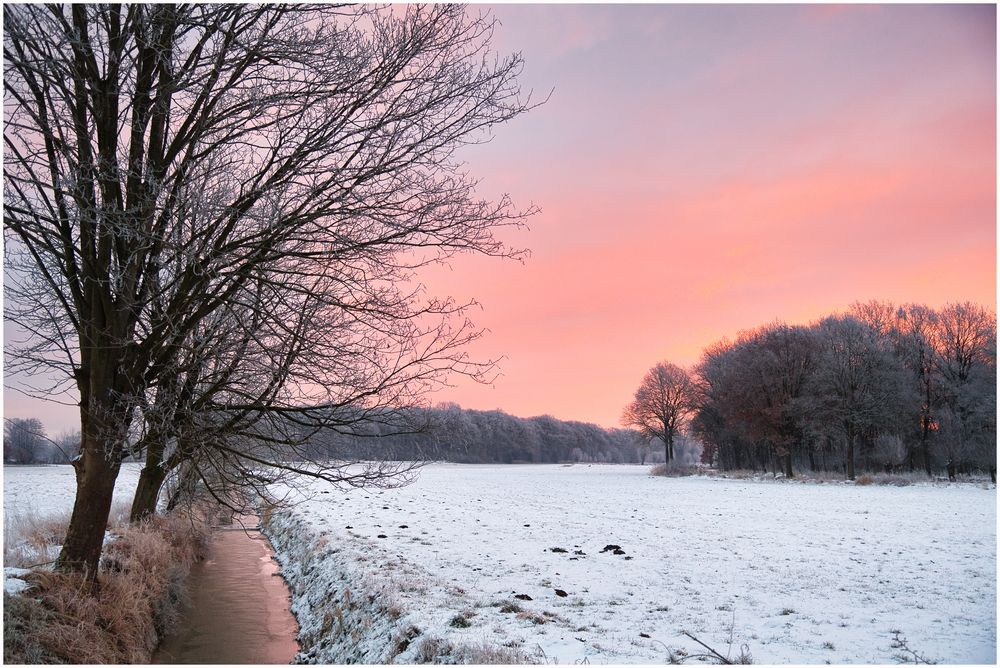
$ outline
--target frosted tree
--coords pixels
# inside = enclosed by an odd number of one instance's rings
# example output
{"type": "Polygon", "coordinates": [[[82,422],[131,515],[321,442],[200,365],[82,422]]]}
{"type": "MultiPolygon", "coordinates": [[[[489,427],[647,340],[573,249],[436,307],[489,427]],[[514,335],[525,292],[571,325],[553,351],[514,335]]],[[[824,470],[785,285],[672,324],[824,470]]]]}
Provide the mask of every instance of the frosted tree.
{"type": "Polygon", "coordinates": [[[807,328],[774,323],[742,336],[738,350],[739,357],[734,367],[738,370],[742,406],[744,436],[747,440],[763,442],[772,448],[787,477],[793,477],[793,457],[804,440],[806,392],[808,381],[816,366],[818,354],[815,336],[807,328]]]}
{"type": "Polygon", "coordinates": [[[47,440],[42,422],[35,418],[4,418],[3,442],[4,464],[29,464],[42,462],[46,460],[47,440]]]}
{"type": "MultiPolygon", "coordinates": [[[[281,424],[324,419],[323,407],[340,407],[351,395],[362,408],[419,391],[449,372],[479,372],[460,351],[469,334],[458,304],[423,296],[413,279],[415,269],[465,251],[511,256],[494,232],[522,218],[507,199],[482,201],[455,152],[463,145],[489,139],[491,129],[530,108],[516,85],[521,57],[497,58],[489,49],[495,22],[454,5],[392,7],[277,5],[75,5],[8,5],[4,7],[5,162],[6,316],[32,335],[26,343],[7,346],[8,371],[54,376],[52,391],[69,391],[81,404],[81,440],[75,505],[57,567],[95,577],[115,480],[136,419],[169,413],[168,401],[156,409],[158,393],[174,391],[169,379],[221,312],[235,305],[266,310],[260,321],[245,331],[264,361],[273,356],[290,370],[276,379],[269,370],[253,393],[236,384],[220,406],[197,413],[217,417],[230,410],[283,415],[281,424]],[[356,342],[380,327],[390,322],[388,354],[356,364],[351,347],[341,356],[323,344],[356,342]],[[274,343],[285,336],[301,344],[299,348],[274,343]],[[391,375],[387,387],[371,373],[391,375]],[[294,314],[288,329],[281,314],[294,314]]],[[[249,435],[266,438],[269,429],[253,428],[249,435]]]]}
{"type": "Polygon", "coordinates": [[[940,391],[934,371],[936,358],[934,345],[935,331],[937,324],[937,312],[923,305],[909,304],[900,308],[898,317],[899,339],[900,343],[897,354],[905,368],[909,370],[916,389],[917,422],[919,426],[917,442],[917,450],[927,476],[932,476],[931,441],[934,427],[937,423],[936,416],[940,403],[940,391]]]}
{"type": "Polygon", "coordinates": [[[631,403],[626,406],[622,416],[622,425],[634,427],[648,439],[659,438],[664,445],[665,462],[670,463],[674,458],[674,442],[680,430],[695,409],[695,399],[696,387],[687,371],[669,362],[659,362],[644,377],[631,403]]]}
{"type": "Polygon", "coordinates": [[[878,433],[890,433],[896,429],[912,388],[906,381],[904,370],[892,353],[879,343],[875,330],[852,316],[831,316],[817,324],[817,335],[821,350],[816,373],[811,376],[809,392],[813,399],[812,419],[817,423],[816,429],[836,437],[844,444],[847,478],[855,479],[856,453],[863,437],[873,438],[878,433]]]}
{"type": "Polygon", "coordinates": [[[939,385],[942,402],[938,424],[938,438],[941,456],[948,468],[949,475],[953,476],[957,467],[981,466],[989,469],[995,480],[996,460],[996,321],[995,314],[980,306],[968,303],[948,304],[939,312],[935,334],[935,374],[939,385]]]}

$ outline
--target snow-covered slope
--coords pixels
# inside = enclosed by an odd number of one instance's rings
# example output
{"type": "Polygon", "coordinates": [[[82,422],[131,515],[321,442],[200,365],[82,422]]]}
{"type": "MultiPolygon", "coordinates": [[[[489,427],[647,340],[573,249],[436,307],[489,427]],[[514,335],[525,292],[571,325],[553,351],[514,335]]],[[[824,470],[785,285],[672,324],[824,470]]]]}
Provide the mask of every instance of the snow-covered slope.
{"type": "Polygon", "coordinates": [[[755,482],[693,478],[653,478],[640,466],[509,466],[435,465],[424,468],[417,482],[403,489],[338,492],[313,482],[294,508],[273,515],[270,532],[291,586],[307,660],[319,662],[449,660],[483,660],[467,650],[508,652],[506,658],[566,663],[664,663],[672,650],[696,654],[704,650],[680,632],[687,631],[724,654],[746,645],[757,663],[887,663],[901,653],[896,636],[927,658],[951,663],[996,661],[996,492],[972,484],[895,487],[755,482]]]}

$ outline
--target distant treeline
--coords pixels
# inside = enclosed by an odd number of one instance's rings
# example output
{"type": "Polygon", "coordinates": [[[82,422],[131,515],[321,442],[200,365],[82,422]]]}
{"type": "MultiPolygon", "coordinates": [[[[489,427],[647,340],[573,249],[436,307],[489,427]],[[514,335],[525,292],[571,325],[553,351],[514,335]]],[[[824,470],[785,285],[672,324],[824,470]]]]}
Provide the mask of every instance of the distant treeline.
{"type": "Polygon", "coordinates": [[[704,461],[722,468],[821,469],[853,473],[853,467],[868,471],[923,470],[929,475],[939,470],[952,474],[977,470],[996,472],[996,313],[975,304],[951,304],[937,311],[924,305],[872,302],[855,305],[848,313],[830,316],[805,327],[773,323],[710,346],[694,370],[689,430],[704,443],[704,461]]]}
{"type": "Polygon", "coordinates": [[[79,452],[80,432],[66,432],[53,439],[48,436],[40,420],[33,418],[4,418],[3,447],[4,464],[60,464],[69,463],[71,458],[79,452]]]}
{"type": "MultiPolygon", "coordinates": [[[[549,463],[572,462],[639,463],[662,461],[662,453],[650,451],[649,444],[634,431],[626,429],[605,429],[593,424],[559,420],[549,416],[522,418],[513,416],[498,410],[486,411],[463,409],[453,404],[443,404],[433,408],[408,409],[404,428],[398,419],[390,425],[368,424],[364,436],[339,434],[332,431],[320,433],[310,441],[310,457],[346,459],[419,459],[465,463],[549,463]]],[[[682,451],[689,461],[696,461],[700,451],[688,443],[682,451]]]]}

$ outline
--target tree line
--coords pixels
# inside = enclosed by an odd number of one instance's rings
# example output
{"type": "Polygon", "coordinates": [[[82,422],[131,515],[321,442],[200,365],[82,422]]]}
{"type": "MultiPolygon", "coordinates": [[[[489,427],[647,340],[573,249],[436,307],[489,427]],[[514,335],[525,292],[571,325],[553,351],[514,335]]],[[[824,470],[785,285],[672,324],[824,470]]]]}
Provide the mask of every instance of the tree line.
{"type": "Polygon", "coordinates": [[[33,464],[68,464],[73,456],[79,452],[79,432],[67,432],[50,439],[40,420],[36,418],[4,418],[3,449],[4,464],[20,465],[33,464]]]}
{"type": "Polygon", "coordinates": [[[945,471],[951,477],[976,470],[996,473],[996,314],[973,303],[953,303],[936,310],[923,305],[870,301],[804,326],[773,322],[709,346],[691,372],[665,362],[649,372],[623,415],[623,422],[637,427],[647,437],[667,442],[685,430],[703,443],[703,460],[724,469],[778,470],[791,477],[797,470],[838,471],[853,479],[858,471],[924,471],[928,476],[945,471]]]}
{"type": "MultiPolygon", "coordinates": [[[[516,417],[499,410],[486,411],[463,409],[455,404],[441,404],[432,408],[412,408],[405,412],[410,429],[400,429],[398,424],[389,426],[373,422],[358,433],[348,434],[331,431],[315,434],[310,445],[310,455],[315,458],[362,460],[388,459],[438,461],[462,463],[641,463],[663,461],[658,452],[651,453],[648,443],[633,429],[606,429],[591,423],[560,420],[547,415],[527,418],[516,417]]],[[[701,453],[695,444],[686,442],[680,449],[680,456],[693,464],[701,453]]]]}

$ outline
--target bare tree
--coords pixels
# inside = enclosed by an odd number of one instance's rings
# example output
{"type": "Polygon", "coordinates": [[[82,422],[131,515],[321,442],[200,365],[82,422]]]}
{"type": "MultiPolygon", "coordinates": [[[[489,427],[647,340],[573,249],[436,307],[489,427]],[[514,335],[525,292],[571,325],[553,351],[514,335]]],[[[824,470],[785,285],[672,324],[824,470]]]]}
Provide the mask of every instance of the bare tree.
{"type": "MultiPolygon", "coordinates": [[[[415,269],[463,251],[512,255],[493,232],[522,218],[507,199],[481,201],[455,153],[464,144],[488,140],[491,129],[531,107],[516,85],[521,57],[497,58],[488,50],[495,21],[453,5],[395,8],[288,5],[138,5],[4,6],[4,40],[6,105],[4,207],[8,317],[33,335],[28,342],[8,348],[9,370],[56,373],[57,389],[78,395],[82,438],[74,511],[57,567],[95,576],[114,483],[136,419],[170,414],[168,403],[156,399],[177,389],[169,376],[185,365],[219,312],[234,304],[268,306],[269,315],[245,330],[265,365],[282,352],[285,371],[265,376],[250,394],[233,382],[224,401],[211,391],[205,409],[189,413],[219,419],[229,410],[252,415],[319,417],[323,407],[340,407],[352,387],[412,394],[452,372],[481,372],[458,351],[471,334],[467,326],[425,322],[461,316],[460,305],[424,297],[412,280],[415,269]],[[351,348],[342,355],[323,346],[363,340],[381,321],[400,325],[385,332],[397,345],[387,384],[364,376],[386,361],[382,354],[354,367],[351,348]],[[294,312],[290,330],[275,316],[294,312]],[[271,345],[287,336],[302,346],[271,345]]],[[[355,404],[385,403],[363,391],[355,404]]],[[[243,430],[263,439],[271,427],[243,430]]]]}
{"type": "Polygon", "coordinates": [[[24,464],[41,463],[45,461],[46,438],[44,428],[40,420],[33,418],[4,418],[3,444],[4,458],[4,464],[24,464]]]}
{"type": "Polygon", "coordinates": [[[934,371],[935,364],[934,333],[937,326],[937,313],[923,305],[909,304],[899,309],[900,346],[897,353],[903,364],[910,372],[916,384],[919,428],[918,444],[919,458],[929,478],[932,474],[931,440],[933,428],[937,423],[935,416],[940,403],[940,390],[934,371]]]}
{"type": "MultiPolygon", "coordinates": [[[[140,476],[132,508],[133,521],[154,512],[159,490],[168,474],[183,467],[184,474],[197,480],[201,488],[235,509],[247,496],[238,492],[242,482],[258,495],[263,491],[261,481],[294,480],[295,476],[311,476],[338,485],[384,484],[410,471],[416,462],[368,463],[339,458],[332,462],[329,450],[317,459],[312,443],[320,435],[332,431],[352,434],[373,424],[392,425],[380,436],[422,429],[407,409],[419,403],[425,390],[453,371],[475,376],[484,368],[465,361],[457,351],[480,333],[466,326],[454,331],[447,329],[447,321],[438,321],[431,327],[415,325],[412,313],[372,302],[377,318],[365,313],[352,314],[349,322],[343,322],[343,298],[334,305],[310,309],[308,316],[261,303],[241,310],[228,306],[212,319],[211,325],[190,339],[191,344],[152,389],[142,407],[142,432],[135,450],[144,451],[146,464],[140,476]],[[323,395],[309,394],[309,387],[320,387],[323,395]]],[[[315,302],[329,298],[330,292],[310,295],[315,302]]],[[[410,452],[407,460],[419,460],[419,452],[410,452]]]]}
{"type": "Polygon", "coordinates": [[[891,469],[907,462],[911,470],[920,462],[930,476],[933,466],[951,464],[952,473],[963,467],[995,470],[995,418],[996,384],[995,317],[989,310],[970,304],[952,304],[939,311],[915,303],[897,307],[890,303],[873,301],[853,305],[849,314],[831,316],[805,327],[790,327],[777,323],[739,334],[735,342],[723,341],[707,348],[697,368],[699,405],[690,425],[706,446],[709,459],[724,468],[764,467],[771,452],[782,455],[789,475],[792,457],[807,454],[812,469],[845,466],[850,477],[859,462],[870,471],[877,465],[891,469]]]}
{"type": "Polygon", "coordinates": [[[689,374],[683,369],[668,362],[660,362],[645,375],[631,402],[623,411],[622,424],[638,429],[647,439],[658,438],[664,443],[665,460],[668,464],[674,457],[674,442],[679,431],[694,409],[695,393],[696,389],[689,374]]]}
{"type": "Polygon", "coordinates": [[[996,318],[994,313],[981,306],[969,303],[949,304],[939,312],[935,330],[935,346],[936,350],[934,371],[941,398],[940,419],[938,423],[938,439],[942,457],[951,477],[959,467],[966,469],[977,466],[988,468],[994,480],[996,467],[996,318]]]}

